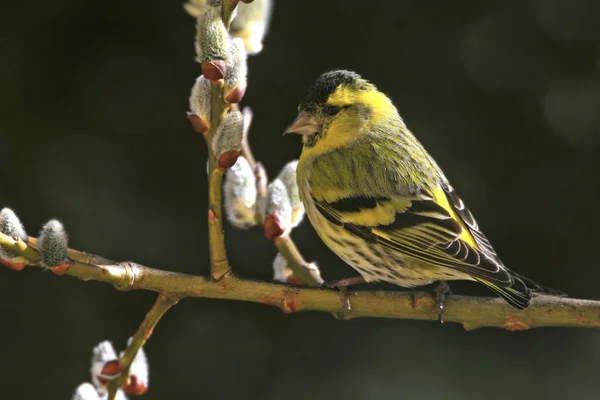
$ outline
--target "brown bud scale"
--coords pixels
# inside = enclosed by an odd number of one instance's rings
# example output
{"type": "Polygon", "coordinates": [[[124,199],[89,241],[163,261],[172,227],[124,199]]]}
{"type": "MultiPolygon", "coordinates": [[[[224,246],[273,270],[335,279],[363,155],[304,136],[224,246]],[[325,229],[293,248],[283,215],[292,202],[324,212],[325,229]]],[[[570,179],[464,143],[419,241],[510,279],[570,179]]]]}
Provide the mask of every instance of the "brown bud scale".
{"type": "Polygon", "coordinates": [[[217,159],[217,164],[220,169],[227,169],[231,168],[236,162],[241,152],[233,150],[229,150],[220,154],[217,159]]]}
{"type": "Polygon", "coordinates": [[[131,375],[127,383],[122,386],[122,390],[129,395],[142,395],[146,393],[148,389],[144,382],[138,380],[137,375],[131,375]]]}
{"type": "Polygon", "coordinates": [[[225,97],[225,101],[229,103],[239,103],[242,99],[244,95],[247,88],[247,84],[238,84],[227,93],[225,97]]]}
{"type": "Polygon", "coordinates": [[[187,116],[195,132],[203,134],[207,132],[209,130],[209,126],[207,121],[195,114],[188,111],[187,116]]]}
{"type": "Polygon", "coordinates": [[[284,227],[282,226],[281,221],[278,215],[274,214],[269,214],[265,219],[263,225],[265,235],[268,240],[274,241],[282,236],[285,231],[284,227]]]}
{"type": "Polygon", "coordinates": [[[22,271],[25,267],[26,264],[24,263],[14,263],[0,258],[0,264],[1,264],[15,271],[22,271]]]}
{"type": "Polygon", "coordinates": [[[226,70],[226,65],[225,61],[221,60],[210,60],[212,61],[202,62],[201,65],[202,73],[205,78],[210,80],[214,82],[224,78],[226,70]]]}

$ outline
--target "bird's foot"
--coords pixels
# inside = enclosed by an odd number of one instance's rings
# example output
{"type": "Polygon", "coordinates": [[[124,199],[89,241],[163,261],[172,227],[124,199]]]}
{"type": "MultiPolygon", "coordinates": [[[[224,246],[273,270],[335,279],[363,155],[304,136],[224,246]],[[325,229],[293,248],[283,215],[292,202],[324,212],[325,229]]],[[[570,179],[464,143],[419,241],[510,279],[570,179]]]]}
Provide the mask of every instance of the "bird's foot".
{"type": "Polygon", "coordinates": [[[331,313],[335,318],[343,320],[346,315],[351,311],[351,302],[349,297],[348,288],[349,286],[357,284],[365,283],[364,277],[353,277],[326,283],[325,282],[324,286],[330,288],[337,288],[340,290],[342,297],[342,310],[337,313],[331,313]]]}
{"type": "Polygon", "coordinates": [[[325,283],[324,285],[329,288],[339,288],[339,289],[358,284],[364,283],[366,282],[364,278],[362,277],[350,277],[352,278],[347,278],[335,281],[325,283]]]}
{"type": "Polygon", "coordinates": [[[444,323],[443,319],[444,303],[447,297],[451,292],[449,285],[444,281],[440,281],[439,285],[434,289],[435,296],[436,300],[436,310],[438,315],[438,319],[440,323],[444,323]]]}

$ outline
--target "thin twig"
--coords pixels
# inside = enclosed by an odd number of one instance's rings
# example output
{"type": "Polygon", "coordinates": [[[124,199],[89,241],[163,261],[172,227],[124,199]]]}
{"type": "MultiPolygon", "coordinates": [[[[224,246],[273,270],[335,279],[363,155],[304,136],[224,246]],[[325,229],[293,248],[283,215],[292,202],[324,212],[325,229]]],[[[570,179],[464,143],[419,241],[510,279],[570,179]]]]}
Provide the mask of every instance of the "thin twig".
{"type": "Polygon", "coordinates": [[[275,245],[286,260],[290,269],[294,272],[294,276],[298,278],[303,283],[309,286],[319,287],[324,283],[323,279],[314,273],[315,269],[308,268],[308,264],[301,255],[295,244],[289,236],[288,234],[275,240],[275,245]]]}
{"type": "Polygon", "coordinates": [[[152,334],[155,327],[166,312],[180,300],[180,297],[169,295],[164,295],[160,294],[152,307],[148,312],[132,338],[130,343],[120,359],[119,363],[120,369],[119,377],[108,383],[109,396],[109,400],[114,400],[118,389],[127,382],[131,365],[137,354],[152,334]]]}
{"type": "Polygon", "coordinates": [[[211,262],[211,276],[216,280],[220,280],[224,276],[230,272],[231,268],[228,262],[224,239],[222,204],[222,186],[224,171],[218,168],[216,156],[212,144],[213,138],[222,120],[227,107],[223,97],[223,81],[217,83],[213,83],[212,88],[211,113],[211,122],[209,131],[205,135],[208,149],[209,163],[209,174],[208,195],[209,199],[208,212],[209,242],[209,246],[211,262]]]}
{"type": "MultiPolygon", "coordinates": [[[[277,306],[287,313],[302,311],[319,311],[337,313],[343,311],[342,298],[337,290],[294,286],[241,279],[230,273],[218,282],[208,278],[148,268],[132,262],[115,263],[110,265],[91,265],[77,259],[77,254],[85,254],[87,261],[91,258],[104,259],[70,249],[73,261],[65,273],[85,280],[95,280],[110,283],[123,290],[130,289],[148,290],[176,298],[193,297],[246,301],[277,306]]],[[[452,295],[445,302],[444,321],[460,323],[468,330],[484,327],[497,327],[509,330],[521,330],[539,327],[600,327],[600,301],[587,300],[550,296],[536,296],[529,307],[522,311],[517,311],[498,298],[471,297],[452,295]]],[[[343,318],[373,317],[437,321],[438,317],[433,296],[429,293],[424,293],[417,308],[413,307],[413,294],[405,292],[365,291],[352,291],[348,293],[352,308],[343,318]]],[[[0,233],[0,246],[22,255],[28,250],[20,250],[16,240],[0,233]]]]}

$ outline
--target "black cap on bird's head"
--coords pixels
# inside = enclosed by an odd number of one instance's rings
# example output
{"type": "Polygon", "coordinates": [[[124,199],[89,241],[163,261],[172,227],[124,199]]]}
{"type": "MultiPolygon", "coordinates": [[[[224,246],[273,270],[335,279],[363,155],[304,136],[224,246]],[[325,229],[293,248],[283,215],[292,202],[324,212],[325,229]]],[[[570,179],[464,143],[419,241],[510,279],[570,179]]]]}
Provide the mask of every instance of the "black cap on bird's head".
{"type": "Polygon", "coordinates": [[[329,72],[322,74],[310,88],[300,103],[298,108],[299,114],[297,118],[286,131],[286,133],[295,133],[303,135],[305,144],[314,144],[317,135],[323,128],[327,121],[337,115],[342,108],[346,108],[350,105],[331,104],[327,104],[328,99],[340,88],[347,88],[355,92],[369,89],[374,87],[365,80],[357,73],[345,70],[334,70],[329,72]],[[309,135],[313,139],[307,138],[309,135]]]}
{"type": "Polygon", "coordinates": [[[347,86],[356,90],[367,89],[368,83],[362,79],[360,75],[354,72],[345,70],[334,70],[323,74],[322,74],[309,89],[299,106],[300,111],[312,108],[324,104],[330,95],[334,93],[339,86],[347,86]]]}

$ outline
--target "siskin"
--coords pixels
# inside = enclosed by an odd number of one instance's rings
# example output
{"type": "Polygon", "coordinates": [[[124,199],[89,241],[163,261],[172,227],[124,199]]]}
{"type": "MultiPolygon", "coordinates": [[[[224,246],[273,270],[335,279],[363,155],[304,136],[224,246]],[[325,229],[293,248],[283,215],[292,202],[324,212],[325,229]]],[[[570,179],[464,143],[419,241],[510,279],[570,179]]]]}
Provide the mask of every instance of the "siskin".
{"type": "MultiPolygon", "coordinates": [[[[478,226],[472,215],[450,185],[439,166],[407,128],[391,101],[373,85],[352,71],[335,70],[324,74],[318,78],[299,105],[299,115],[286,132],[302,134],[303,148],[297,168],[297,182],[300,196],[312,225],[329,248],[360,273],[366,282],[383,281],[406,287],[425,285],[434,281],[471,280],[484,284],[517,309],[525,309],[530,303],[533,290],[548,290],[506,268],[478,226]]],[[[438,303],[439,313],[444,305],[438,303]]]]}

